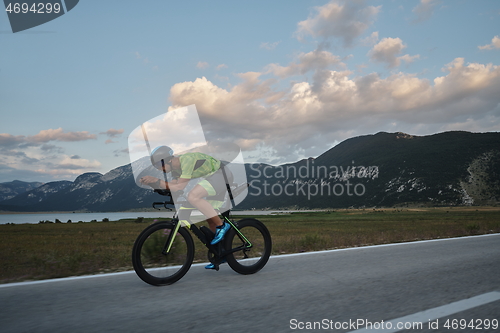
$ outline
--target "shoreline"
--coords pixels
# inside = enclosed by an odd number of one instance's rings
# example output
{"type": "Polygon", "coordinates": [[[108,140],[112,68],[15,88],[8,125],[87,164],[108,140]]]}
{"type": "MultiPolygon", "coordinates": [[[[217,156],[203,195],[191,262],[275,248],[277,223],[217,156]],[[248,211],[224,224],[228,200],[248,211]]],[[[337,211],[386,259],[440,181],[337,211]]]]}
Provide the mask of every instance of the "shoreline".
{"type": "MultiPolygon", "coordinates": [[[[239,212],[253,212],[251,211],[260,212],[258,211],[267,212],[283,211],[294,212],[310,212],[314,211],[318,212],[325,211],[323,212],[344,211],[380,211],[384,210],[391,211],[422,211],[446,209],[451,210],[488,210],[495,211],[500,210],[500,206],[491,206],[487,205],[485,206],[441,206],[419,207],[418,206],[412,207],[376,207],[354,208],[328,208],[294,209],[290,208],[262,209],[253,209],[231,210],[235,215],[239,212]]],[[[83,214],[128,213],[142,213],[165,212],[164,210],[155,210],[152,209],[148,210],[136,210],[114,211],[88,211],[84,210],[80,211],[39,211],[33,212],[11,211],[0,211],[0,215],[29,214],[83,214]]]]}

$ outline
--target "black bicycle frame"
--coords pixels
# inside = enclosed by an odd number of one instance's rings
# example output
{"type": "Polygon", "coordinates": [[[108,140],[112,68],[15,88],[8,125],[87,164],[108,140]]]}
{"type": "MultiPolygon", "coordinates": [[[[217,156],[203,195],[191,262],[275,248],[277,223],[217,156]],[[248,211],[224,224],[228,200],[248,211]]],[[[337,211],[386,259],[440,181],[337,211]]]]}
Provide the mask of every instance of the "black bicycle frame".
{"type": "Polygon", "coordinates": [[[210,241],[202,231],[195,224],[189,223],[189,220],[180,220],[176,213],[172,219],[173,230],[170,234],[166,242],[162,251],[162,254],[166,255],[169,252],[174,240],[174,236],[181,227],[181,223],[188,223],[187,227],[191,232],[195,234],[198,239],[205,245],[210,252],[220,259],[226,256],[231,253],[252,248],[253,245],[251,243],[237,227],[237,225],[230,220],[227,215],[228,211],[221,215],[225,221],[231,225],[235,230],[238,236],[244,244],[235,248],[225,250],[222,246],[222,241],[215,245],[211,245],[210,241]]]}
{"type": "MultiPolygon", "coordinates": [[[[230,210],[228,209],[221,214],[220,215],[226,223],[229,223],[235,230],[239,238],[244,244],[238,247],[228,250],[224,250],[222,246],[222,242],[220,242],[214,246],[210,244],[210,240],[206,236],[195,224],[191,223],[190,218],[191,213],[195,208],[191,206],[187,202],[186,206],[180,206],[180,213],[176,212],[172,218],[173,230],[167,239],[162,251],[162,254],[167,255],[169,252],[175,239],[175,235],[176,235],[183,222],[187,226],[208,249],[213,254],[220,259],[228,255],[228,254],[243,250],[244,252],[253,246],[251,243],[238,228],[237,225],[230,220],[230,210]]],[[[170,200],[162,202],[153,202],[153,208],[157,209],[156,206],[161,205],[170,210],[173,209],[166,206],[170,205],[174,205],[173,196],[171,192],[167,190],[160,190],[156,189],[155,191],[161,195],[170,196],[170,200]]],[[[227,182],[227,177],[224,171],[224,168],[222,168],[231,201],[234,206],[233,194],[227,182]]]]}

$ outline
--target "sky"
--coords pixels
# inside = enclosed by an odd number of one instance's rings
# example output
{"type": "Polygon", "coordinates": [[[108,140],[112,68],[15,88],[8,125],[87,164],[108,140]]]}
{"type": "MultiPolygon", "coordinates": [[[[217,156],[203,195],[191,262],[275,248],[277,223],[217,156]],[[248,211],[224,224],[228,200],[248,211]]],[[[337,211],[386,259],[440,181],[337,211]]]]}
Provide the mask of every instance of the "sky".
{"type": "Polygon", "coordinates": [[[500,1],[493,0],[321,1],[168,1],[82,0],[69,12],[54,20],[28,30],[12,33],[6,12],[0,14],[0,182],[73,180],[84,172],[106,172],[130,162],[127,150],[127,136],[140,124],[167,111],[195,104],[207,139],[234,141],[242,148],[245,161],[279,164],[317,156],[348,138],[382,132],[404,132],[413,135],[427,135],[447,131],[500,132],[500,1]]]}

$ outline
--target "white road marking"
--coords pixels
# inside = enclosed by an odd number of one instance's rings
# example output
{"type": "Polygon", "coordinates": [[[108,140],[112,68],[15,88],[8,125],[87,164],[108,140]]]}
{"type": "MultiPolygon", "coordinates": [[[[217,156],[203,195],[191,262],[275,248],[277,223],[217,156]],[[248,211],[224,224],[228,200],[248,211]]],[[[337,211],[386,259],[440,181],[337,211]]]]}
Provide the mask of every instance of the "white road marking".
{"type": "MultiPolygon", "coordinates": [[[[384,244],[364,246],[329,250],[307,252],[277,255],[270,256],[270,259],[276,259],[288,257],[306,255],[327,253],[334,252],[358,250],[392,246],[401,246],[413,244],[418,244],[430,242],[457,240],[472,238],[495,236],[500,236],[500,233],[496,233],[492,234],[469,236],[426,240],[384,244]]],[[[22,282],[12,283],[0,284],[0,288],[20,286],[54,282],[59,282],[89,278],[106,277],[134,273],[134,271],[125,271],[123,272],[107,273],[91,275],[87,275],[43,280],[22,282]]],[[[194,264],[190,267],[196,267],[208,265],[208,263],[200,263],[194,264]]],[[[176,266],[172,266],[173,269],[176,266]]]]}
{"type": "Polygon", "coordinates": [[[433,321],[440,318],[445,317],[486,304],[500,300],[500,292],[494,291],[466,299],[416,313],[387,321],[384,321],[384,328],[374,329],[376,328],[364,328],[349,332],[350,333],[367,332],[371,331],[384,332],[398,332],[404,330],[411,329],[411,327],[404,327],[405,323],[423,323],[423,329],[429,329],[429,322],[433,321]],[[403,324],[402,328],[397,328],[398,323],[403,324]],[[392,327],[392,329],[388,329],[387,327],[392,327]]]}
{"type": "Polygon", "coordinates": [[[464,239],[484,237],[495,236],[500,236],[500,233],[491,233],[493,234],[488,234],[469,236],[460,237],[444,238],[425,240],[415,241],[411,241],[396,243],[392,243],[375,245],[371,245],[354,247],[337,249],[318,251],[306,252],[286,254],[271,256],[271,258],[280,258],[294,256],[307,255],[311,254],[324,253],[345,251],[358,250],[374,248],[394,246],[401,246],[415,244],[419,244],[431,242],[447,241],[452,240],[459,240],[464,239]]]}

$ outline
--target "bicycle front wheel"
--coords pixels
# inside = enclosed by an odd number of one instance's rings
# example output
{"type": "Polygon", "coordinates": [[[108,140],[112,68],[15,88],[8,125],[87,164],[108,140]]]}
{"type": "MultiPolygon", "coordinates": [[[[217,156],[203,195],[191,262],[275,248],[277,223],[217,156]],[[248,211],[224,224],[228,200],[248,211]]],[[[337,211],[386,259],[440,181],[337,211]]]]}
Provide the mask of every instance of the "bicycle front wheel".
{"type": "Polygon", "coordinates": [[[134,268],[138,276],[144,281],[152,285],[158,286],[171,284],[177,281],[185,275],[191,266],[194,256],[194,243],[192,238],[188,231],[184,228],[180,227],[174,237],[174,241],[168,253],[166,252],[167,242],[171,233],[174,231],[174,225],[166,221],[162,221],[151,225],[144,230],[138,237],[134,245],[132,253],[132,260],[134,268]]]}
{"type": "Polygon", "coordinates": [[[272,247],[272,242],[270,234],[268,230],[263,223],[255,219],[244,219],[239,221],[235,224],[239,232],[232,228],[227,232],[225,239],[225,249],[238,250],[226,256],[229,266],[238,273],[243,274],[252,274],[257,272],[265,266],[270,256],[272,247]]]}

